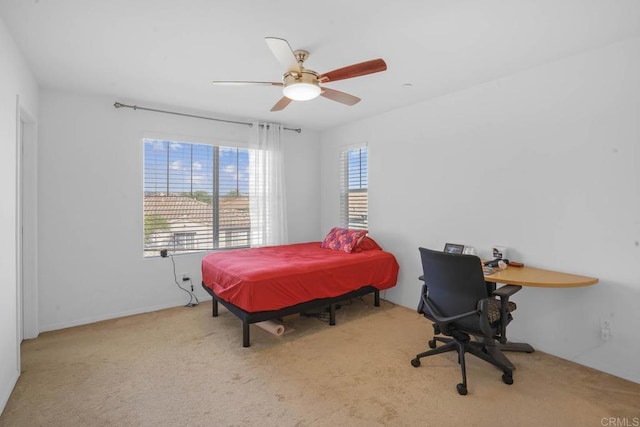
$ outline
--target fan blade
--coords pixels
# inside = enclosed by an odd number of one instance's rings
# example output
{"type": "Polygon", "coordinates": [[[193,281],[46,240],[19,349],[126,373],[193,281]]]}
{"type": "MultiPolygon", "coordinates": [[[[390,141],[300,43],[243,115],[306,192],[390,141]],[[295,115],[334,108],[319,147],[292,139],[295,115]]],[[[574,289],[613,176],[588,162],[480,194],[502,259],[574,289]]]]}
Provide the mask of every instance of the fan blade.
{"type": "Polygon", "coordinates": [[[387,65],[383,59],[376,59],[374,60],[366,61],[361,63],[355,64],[331,71],[322,75],[319,78],[323,83],[336,81],[384,71],[387,69],[387,65]]]}
{"type": "Polygon", "coordinates": [[[213,84],[227,86],[232,86],[251,85],[274,86],[283,86],[283,84],[278,82],[268,82],[248,81],[212,81],[213,84]]]}
{"type": "Polygon", "coordinates": [[[289,98],[285,96],[286,97],[282,97],[272,108],[271,111],[280,111],[287,107],[292,100],[289,98]]]}
{"type": "Polygon", "coordinates": [[[338,102],[351,106],[357,104],[361,99],[355,96],[336,90],[323,87],[322,90],[321,96],[332,100],[338,102]]]}
{"type": "Polygon", "coordinates": [[[264,39],[274,55],[283,66],[289,71],[301,72],[297,59],[292,49],[287,41],[281,38],[267,37],[264,39]]]}

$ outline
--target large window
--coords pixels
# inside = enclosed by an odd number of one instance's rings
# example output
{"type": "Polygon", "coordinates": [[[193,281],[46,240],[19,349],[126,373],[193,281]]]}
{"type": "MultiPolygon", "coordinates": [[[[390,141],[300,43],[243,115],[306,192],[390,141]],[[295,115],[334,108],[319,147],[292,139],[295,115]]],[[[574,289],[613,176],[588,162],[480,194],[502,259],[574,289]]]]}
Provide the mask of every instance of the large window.
{"type": "Polygon", "coordinates": [[[343,227],[359,229],[368,229],[368,173],[367,146],[345,150],[341,154],[341,222],[343,227]]]}
{"type": "Polygon", "coordinates": [[[144,155],[144,256],[157,256],[160,250],[165,248],[174,253],[182,253],[223,248],[249,247],[250,224],[249,207],[249,150],[237,148],[153,139],[143,139],[144,155]]]}

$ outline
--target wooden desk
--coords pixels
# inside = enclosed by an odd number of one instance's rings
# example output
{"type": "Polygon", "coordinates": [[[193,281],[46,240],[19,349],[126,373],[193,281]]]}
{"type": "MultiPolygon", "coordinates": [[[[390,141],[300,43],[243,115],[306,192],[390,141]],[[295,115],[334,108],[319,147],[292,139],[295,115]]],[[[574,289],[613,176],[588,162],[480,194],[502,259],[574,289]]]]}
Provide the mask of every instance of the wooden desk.
{"type": "MultiPolygon", "coordinates": [[[[589,286],[597,283],[599,279],[591,277],[571,274],[525,266],[521,267],[508,267],[503,270],[496,269],[493,273],[484,275],[487,286],[488,295],[491,295],[496,288],[496,283],[501,283],[520,288],[521,286],[534,287],[559,288],[567,288],[589,286]]],[[[510,351],[526,352],[530,353],[534,351],[533,347],[525,343],[515,343],[509,342],[505,344],[496,343],[501,350],[510,351]]],[[[424,281],[424,277],[420,275],[419,280],[424,281]]]]}
{"type": "Polygon", "coordinates": [[[500,270],[496,269],[494,273],[485,276],[485,281],[496,283],[502,283],[523,286],[539,287],[560,288],[579,287],[592,285],[598,282],[597,278],[582,276],[525,266],[523,267],[508,267],[504,270],[500,270]]]}
{"type": "MultiPolygon", "coordinates": [[[[484,276],[487,283],[489,294],[491,294],[496,287],[495,283],[503,283],[508,285],[553,288],[567,288],[588,286],[597,283],[599,279],[590,277],[559,272],[524,266],[522,267],[508,267],[503,270],[496,269],[492,274],[487,274],[484,276]]],[[[531,345],[524,343],[518,343],[508,342],[504,344],[496,344],[502,351],[514,351],[532,353],[534,350],[531,345]]]]}

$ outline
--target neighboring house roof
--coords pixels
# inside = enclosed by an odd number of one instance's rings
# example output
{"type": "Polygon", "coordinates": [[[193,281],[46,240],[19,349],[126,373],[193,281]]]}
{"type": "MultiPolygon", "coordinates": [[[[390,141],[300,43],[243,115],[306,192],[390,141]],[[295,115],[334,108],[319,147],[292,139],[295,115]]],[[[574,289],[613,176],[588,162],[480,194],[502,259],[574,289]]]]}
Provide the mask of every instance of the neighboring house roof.
{"type": "MultiPolygon", "coordinates": [[[[186,196],[168,196],[164,194],[144,194],[144,209],[145,215],[157,215],[163,217],[169,222],[173,223],[178,222],[194,222],[211,225],[213,221],[213,210],[212,205],[186,196]]],[[[221,197],[219,203],[219,211],[220,215],[219,224],[220,228],[250,228],[249,205],[249,200],[248,196],[239,196],[237,197],[221,197]]]]}

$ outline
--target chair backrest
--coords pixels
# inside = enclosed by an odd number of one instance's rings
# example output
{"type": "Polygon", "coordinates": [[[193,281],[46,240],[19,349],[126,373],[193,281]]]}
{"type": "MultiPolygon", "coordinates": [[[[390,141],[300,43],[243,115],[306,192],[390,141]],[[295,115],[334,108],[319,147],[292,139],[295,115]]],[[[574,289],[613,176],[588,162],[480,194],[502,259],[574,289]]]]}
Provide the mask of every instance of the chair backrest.
{"type": "Polygon", "coordinates": [[[419,249],[421,256],[425,282],[427,286],[429,299],[438,309],[441,316],[451,316],[475,310],[478,301],[489,296],[483,275],[482,263],[476,255],[454,254],[431,250],[420,247],[419,249]]]}

